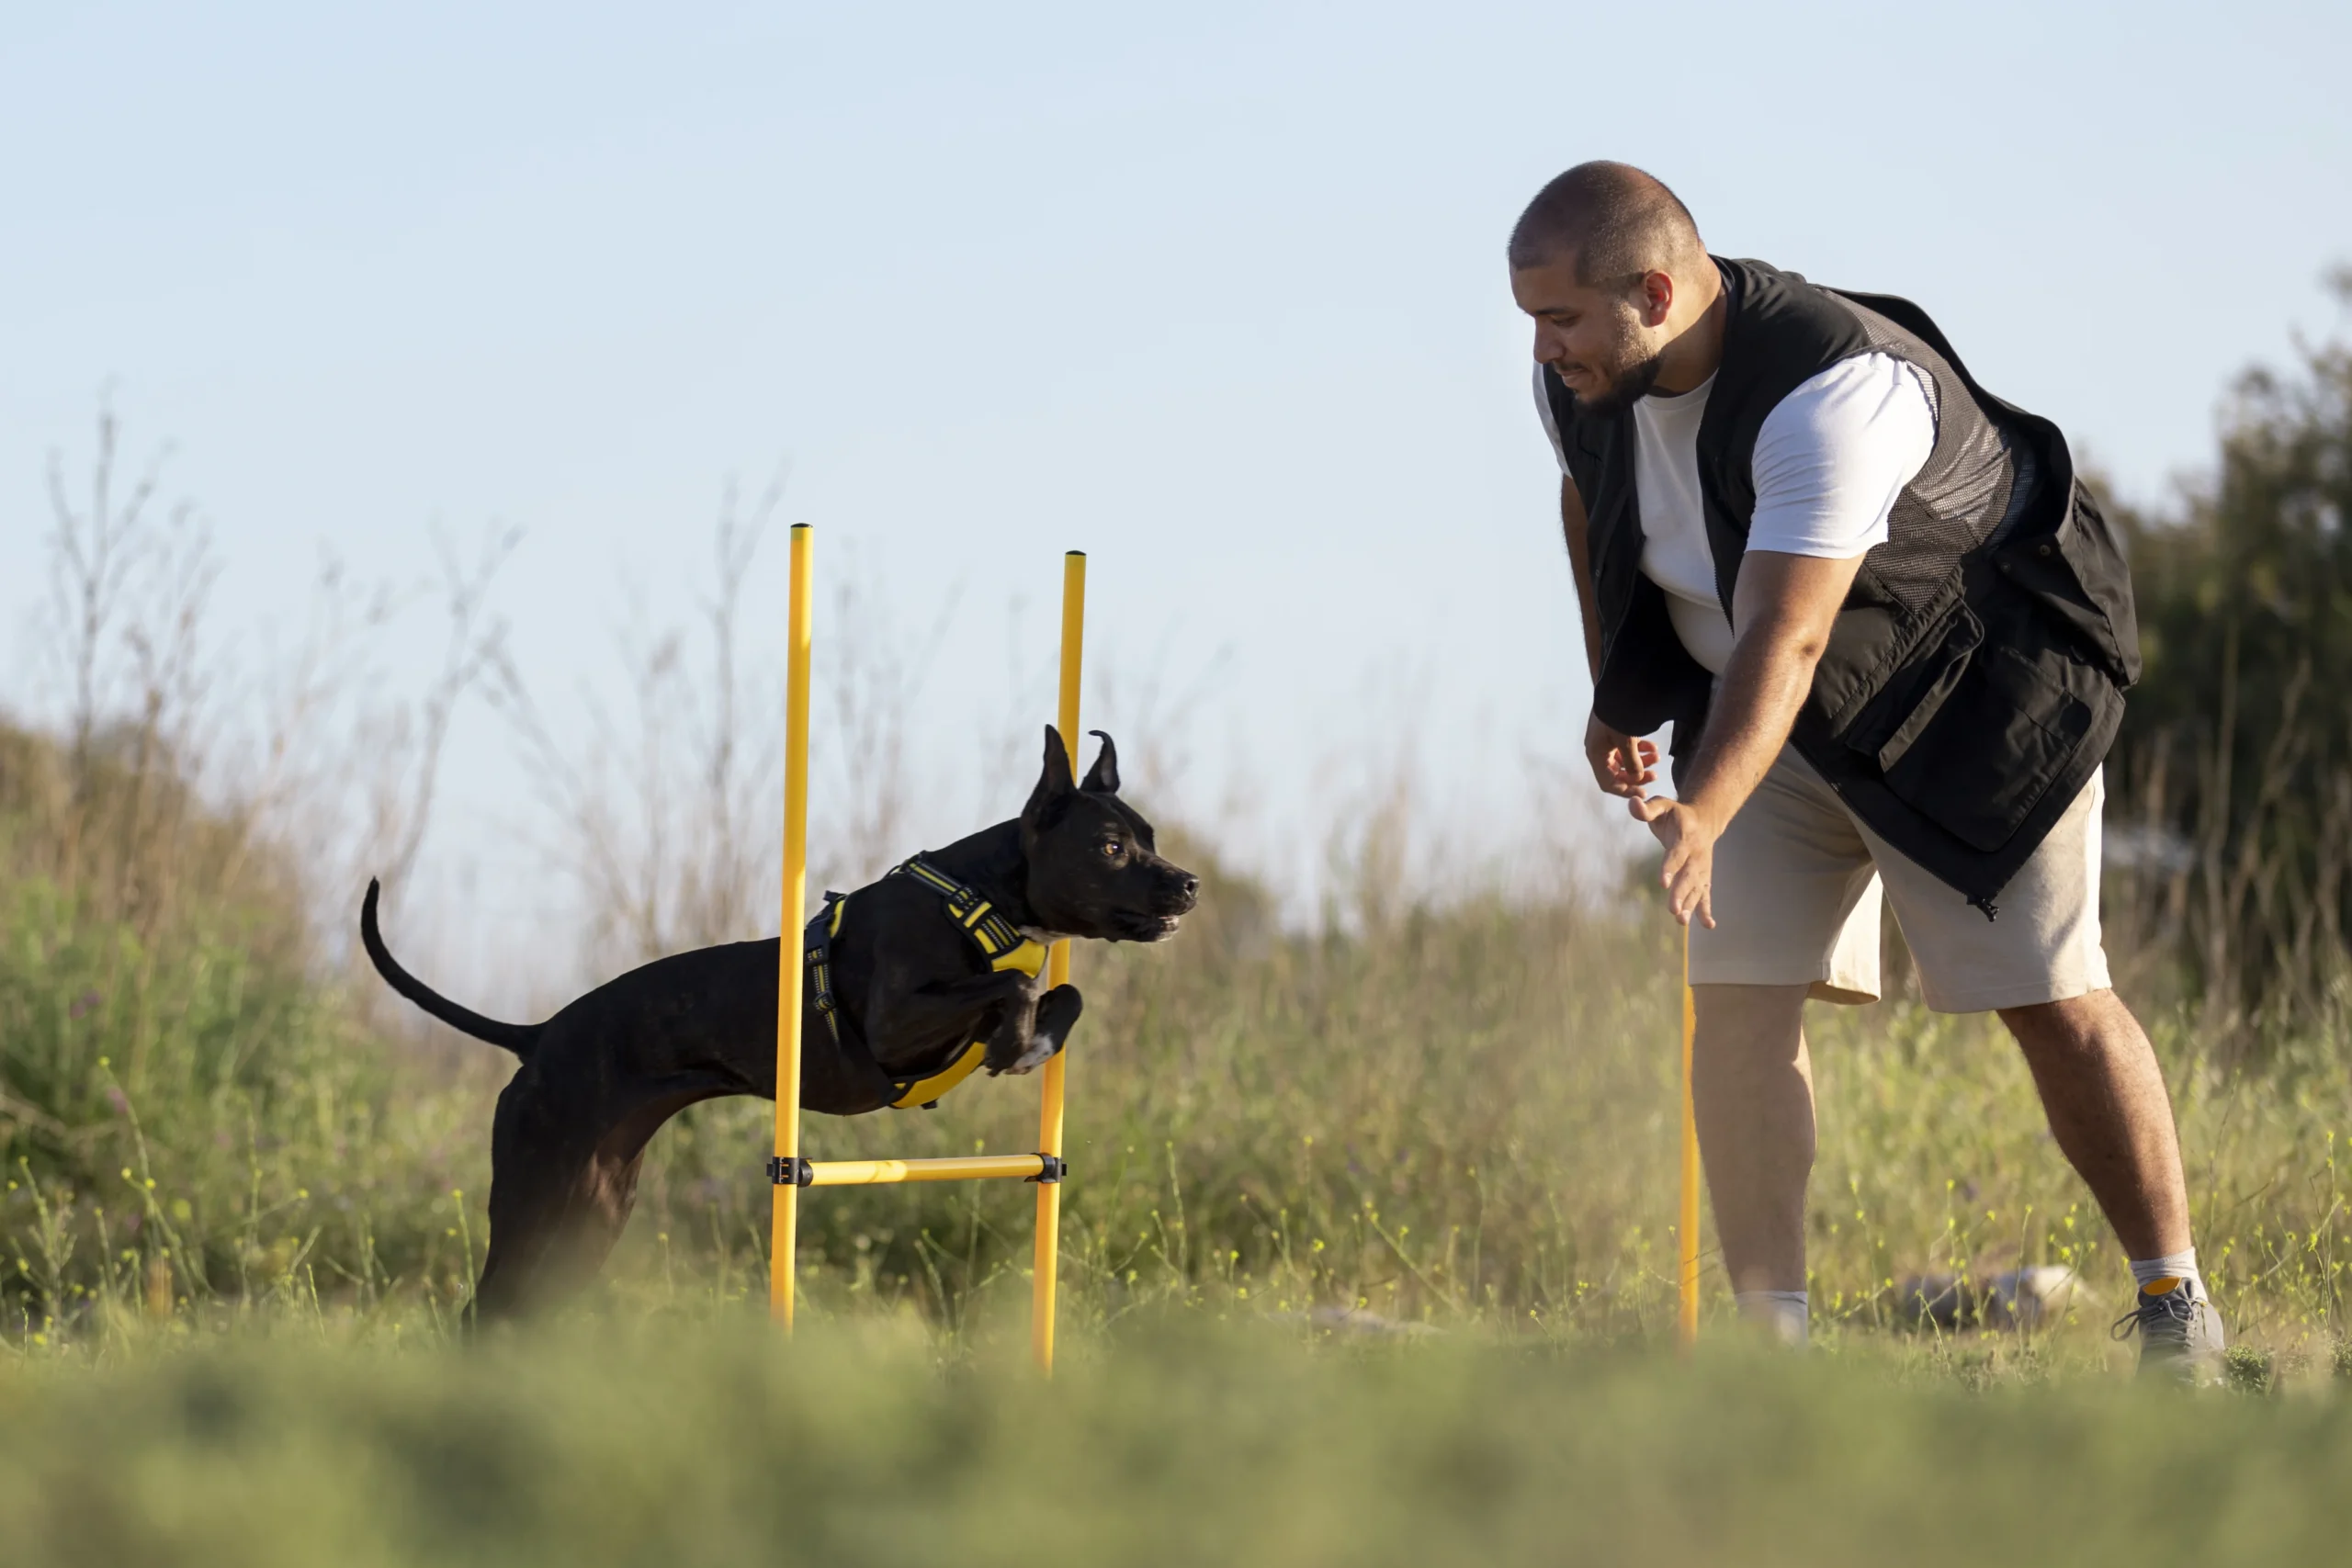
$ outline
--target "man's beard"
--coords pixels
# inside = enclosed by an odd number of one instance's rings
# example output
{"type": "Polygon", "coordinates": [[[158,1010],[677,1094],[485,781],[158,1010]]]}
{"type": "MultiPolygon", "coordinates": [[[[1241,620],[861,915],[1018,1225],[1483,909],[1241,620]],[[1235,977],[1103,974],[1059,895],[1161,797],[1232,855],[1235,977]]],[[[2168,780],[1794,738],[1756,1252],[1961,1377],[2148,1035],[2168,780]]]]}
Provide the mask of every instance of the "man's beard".
{"type": "Polygon", "coordinates": [[[1606,417],[1621,413],[1651,391],[1660,373],[1661,355],[1652,355],[1634,363],[1616,376],[1603,393],[1589,398],[1569,389],[1579,413],[1606,417]]]}

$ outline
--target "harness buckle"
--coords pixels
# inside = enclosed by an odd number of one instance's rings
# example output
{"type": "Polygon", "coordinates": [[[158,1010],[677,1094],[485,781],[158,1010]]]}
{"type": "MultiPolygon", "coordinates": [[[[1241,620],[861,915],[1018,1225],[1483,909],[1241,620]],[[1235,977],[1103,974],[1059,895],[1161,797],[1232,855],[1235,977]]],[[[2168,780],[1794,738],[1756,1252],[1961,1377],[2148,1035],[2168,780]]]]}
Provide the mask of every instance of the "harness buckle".
{"type": "Polygon", "coordinates": [[[809,1160],[799,1156],[778,1156],[769,1158],[766,1168],[773,1186],[808,1187],[813,1184],[813,1168],[809,1160]]]}
{"type": "Polygon", "coordinates": [[[1038,1175],[1024,1179],[1029,1182],[1044,1185],[1057,1184],[1063,1180],[1068,1171],[1068,1164],[1061,1156],[1040,1152],[1037,1156],[1041,1160],[1043,1168],[1038,1175]]]}

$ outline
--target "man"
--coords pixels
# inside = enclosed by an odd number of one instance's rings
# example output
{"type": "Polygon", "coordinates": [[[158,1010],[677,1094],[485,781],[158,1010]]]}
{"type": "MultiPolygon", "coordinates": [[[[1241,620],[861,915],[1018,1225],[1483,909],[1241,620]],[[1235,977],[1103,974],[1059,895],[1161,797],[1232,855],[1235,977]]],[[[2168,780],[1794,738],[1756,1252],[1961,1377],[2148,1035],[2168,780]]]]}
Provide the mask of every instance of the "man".
{"type": "Polygon", "coordinates": [[[1875,999],[1882,880],[1932,1009],[1997,1012],[2026,1055],[2059,1145],[2092,1190],[2132,1259],[2142,1363],[2199,1381],[2217,1376],[2224,1337],[2198,1271],[2170,1101],[2146,1036],[2110,989],[2098,916],[2103,760],[2140,661],[2127,572],[2055,427],[1983,391],[1928,316],[1905,299],[1828,290],[1760,263],[1711,257],[1687,209],[1660,181],[1622,164],[1571,168],[1540,191],[1511,234],[1509,255],[1515,300],[1535,321],[1536,401],[1564,471],[1560,502],[1596,693],[1585,744],[1597,781],[1657,836],[1670,908],[1691,931],[1695,1110],[1724,1260],[1742,1311],[1801,1345],[1808,1324],[1804,1214],[1815,1134],[1803,1003],[1875,999]],[[1645,736],[1671,723],[1676,798],[1651,795],[1658,751],[1645,736]]]}

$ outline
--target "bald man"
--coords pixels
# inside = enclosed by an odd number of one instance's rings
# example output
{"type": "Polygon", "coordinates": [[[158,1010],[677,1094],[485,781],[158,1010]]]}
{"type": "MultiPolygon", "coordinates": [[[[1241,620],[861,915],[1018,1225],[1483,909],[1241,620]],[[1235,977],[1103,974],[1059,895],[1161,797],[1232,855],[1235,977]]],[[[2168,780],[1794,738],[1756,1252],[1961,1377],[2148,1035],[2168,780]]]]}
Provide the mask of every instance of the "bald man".
{"type": "Polygon", "coordinates": [[[1535,323],[1536,403],[1562,468],[1561,516],[1581,606],[1595,695],[1585,743],[1596,780],[1657,835],[1670,909],[1690,927],[1700,1138],[1725,1265],[1742,1311],[1801,1345],[1807,1331],[1804,1196],[1816,1145],[1803,1004],[1876,999],[1881,889],[1901,925],[1931,1009],[1997,1012],[2026,1055],[2059,1145],[2091,1189],[2132,1260],[2142,1365],[2199,1382],[2218,1377],[2224,1335],[2198,1272],[2172,1109],[2148,1040],[2110,988],[2098,918],[2103,760],[2140,665],[2129,575],[2055,426],[1984,392],[1932,321],[1906,299],[1825,288],[1759,262],[1711,257],[1688,210],[1661,182],[1625,164],[1594,162],[1561,174],[1525,209],[1508,246],[1513,297],[1535,323]],[[1671,725],[1675,795],[1654,794],[1658,751],[1645,737],[1671,725]]]}

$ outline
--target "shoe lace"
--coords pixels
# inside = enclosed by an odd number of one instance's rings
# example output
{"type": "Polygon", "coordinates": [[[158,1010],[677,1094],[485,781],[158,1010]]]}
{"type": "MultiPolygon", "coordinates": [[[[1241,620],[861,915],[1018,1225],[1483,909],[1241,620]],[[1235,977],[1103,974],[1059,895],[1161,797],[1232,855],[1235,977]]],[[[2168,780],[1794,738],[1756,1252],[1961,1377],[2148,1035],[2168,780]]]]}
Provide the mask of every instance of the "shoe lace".
{"type": "Polygon", "coordinates": [[[2188,1344],[2197,1312],[2205,1304],[2186,1291],[2177,1289],[2162,1296],[2143,1298],[2110,1327],[2111,1337],[2118,1342],[2128,1340],[2136,1330],[2146,1339],[2188,1344]]]}

